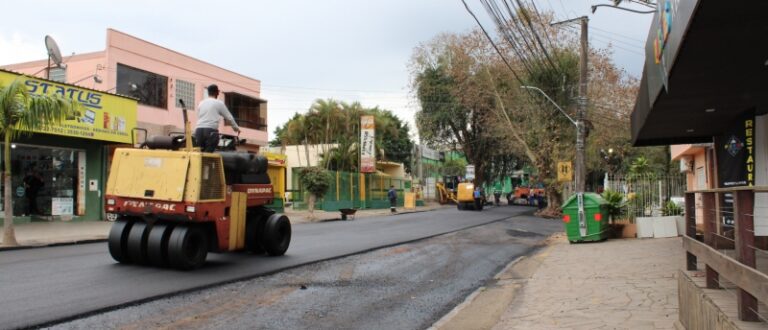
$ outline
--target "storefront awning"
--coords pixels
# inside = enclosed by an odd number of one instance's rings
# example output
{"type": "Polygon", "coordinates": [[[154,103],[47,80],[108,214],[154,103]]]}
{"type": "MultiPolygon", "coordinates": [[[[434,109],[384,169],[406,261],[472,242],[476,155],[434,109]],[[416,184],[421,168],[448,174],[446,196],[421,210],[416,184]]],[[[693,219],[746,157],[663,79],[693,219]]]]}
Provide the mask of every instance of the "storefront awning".
{"type": "Polygon", "coordinates": [[[646,45],[646,60],[638,96],[631,120],[633,145],[638,146],[710,142],[713,136],[718,135],[733,124],[737,117],[745,111],[755,109],[757,114],[768,113],[768,43],[764,40],[768,32],[768,0],[747,0],[735,2],[718,0],[661,0],[657,2],[661,12],[656,12],[646,45]]]}

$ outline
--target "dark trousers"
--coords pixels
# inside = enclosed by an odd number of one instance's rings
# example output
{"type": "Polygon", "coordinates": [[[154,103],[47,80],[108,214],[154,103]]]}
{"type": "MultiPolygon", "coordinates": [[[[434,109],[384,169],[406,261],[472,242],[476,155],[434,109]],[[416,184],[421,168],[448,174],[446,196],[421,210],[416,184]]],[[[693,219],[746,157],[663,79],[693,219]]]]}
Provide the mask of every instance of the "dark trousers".
{"type": "Polygon", "coordinates": [[[393,213],[396,209],[397,200],[395,199],[390,199],[390,208],[393,213]]]}
{"type": "Polygon", "coordinates": [[[474,202],[475,208],[476,210],[480,210],[482,205],[482,198],[474,198],[474,202]]]}
{"type": "Polygon", "coordinates": [[[209,128],[197,128],[194,135],[197,146],[201,148],[201,151],[206,152],[214,152],[219,142],[219,133],[217,129],[209,128]]]}
{"type": "Polygon", "coordinates": [[[25,212],[29,215],[36,215],[40,214],[40,213],[37,206],[37,192],[34,192],[30,193],[29,190],[26,193],[27,203],[28,201],[27,208],[27,212],[25,212]]]}

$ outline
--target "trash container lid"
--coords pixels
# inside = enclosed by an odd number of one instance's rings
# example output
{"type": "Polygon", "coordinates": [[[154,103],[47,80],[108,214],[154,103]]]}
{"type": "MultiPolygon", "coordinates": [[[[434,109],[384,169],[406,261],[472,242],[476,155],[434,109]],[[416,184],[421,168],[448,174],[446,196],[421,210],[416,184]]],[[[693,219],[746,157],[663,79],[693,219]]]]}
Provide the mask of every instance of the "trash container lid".
{"type": "MultiPolygon", "coordinates": [[[[595,193],[584,193],[584,208],[596,207],[600,207],[602,205],[607,203],[599,194],[595,193]]],[[[577,209],[578,207],[578,203],[577,194],[573,194],[562,206],[562,210],[568,209],[572,209],[570,208],[577,209]]]]}

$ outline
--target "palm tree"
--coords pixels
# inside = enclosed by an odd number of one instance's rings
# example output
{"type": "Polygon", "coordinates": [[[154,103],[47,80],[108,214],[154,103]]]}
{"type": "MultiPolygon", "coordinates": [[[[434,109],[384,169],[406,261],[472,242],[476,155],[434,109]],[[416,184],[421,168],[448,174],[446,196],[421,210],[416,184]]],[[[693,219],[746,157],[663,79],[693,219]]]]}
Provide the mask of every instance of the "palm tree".
{"type": "Polygon", "coordinates": [[[4,170],[3,174],[4,194],[4,206],[5,212],[4,223],[3,246],[18,246],[13,225],[12,193],[11,184],[11,141],[23,134],[28,134],[35,130],[45,129],[51,124],[61,122],[62,118],[73,114],[80,104],[56,95],[31,95],[25,86],[26,76],[21,76],[12,83],[6,87],[0,86],[0,134],[4,140],[3,150],[4,170]]]}

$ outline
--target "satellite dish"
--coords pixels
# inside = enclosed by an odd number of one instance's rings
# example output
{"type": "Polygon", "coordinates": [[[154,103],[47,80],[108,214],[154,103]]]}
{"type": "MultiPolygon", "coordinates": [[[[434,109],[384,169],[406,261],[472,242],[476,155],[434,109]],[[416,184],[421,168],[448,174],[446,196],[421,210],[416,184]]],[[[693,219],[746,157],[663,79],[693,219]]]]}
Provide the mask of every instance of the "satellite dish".
{"type": "Polygon", "coordinates": [[[57,66],[61,66],[62,62],[62,57],[59,48],[57,44],[51,36],[47,35],[45,37],[45,42],[49,57],[57,66]]]}

